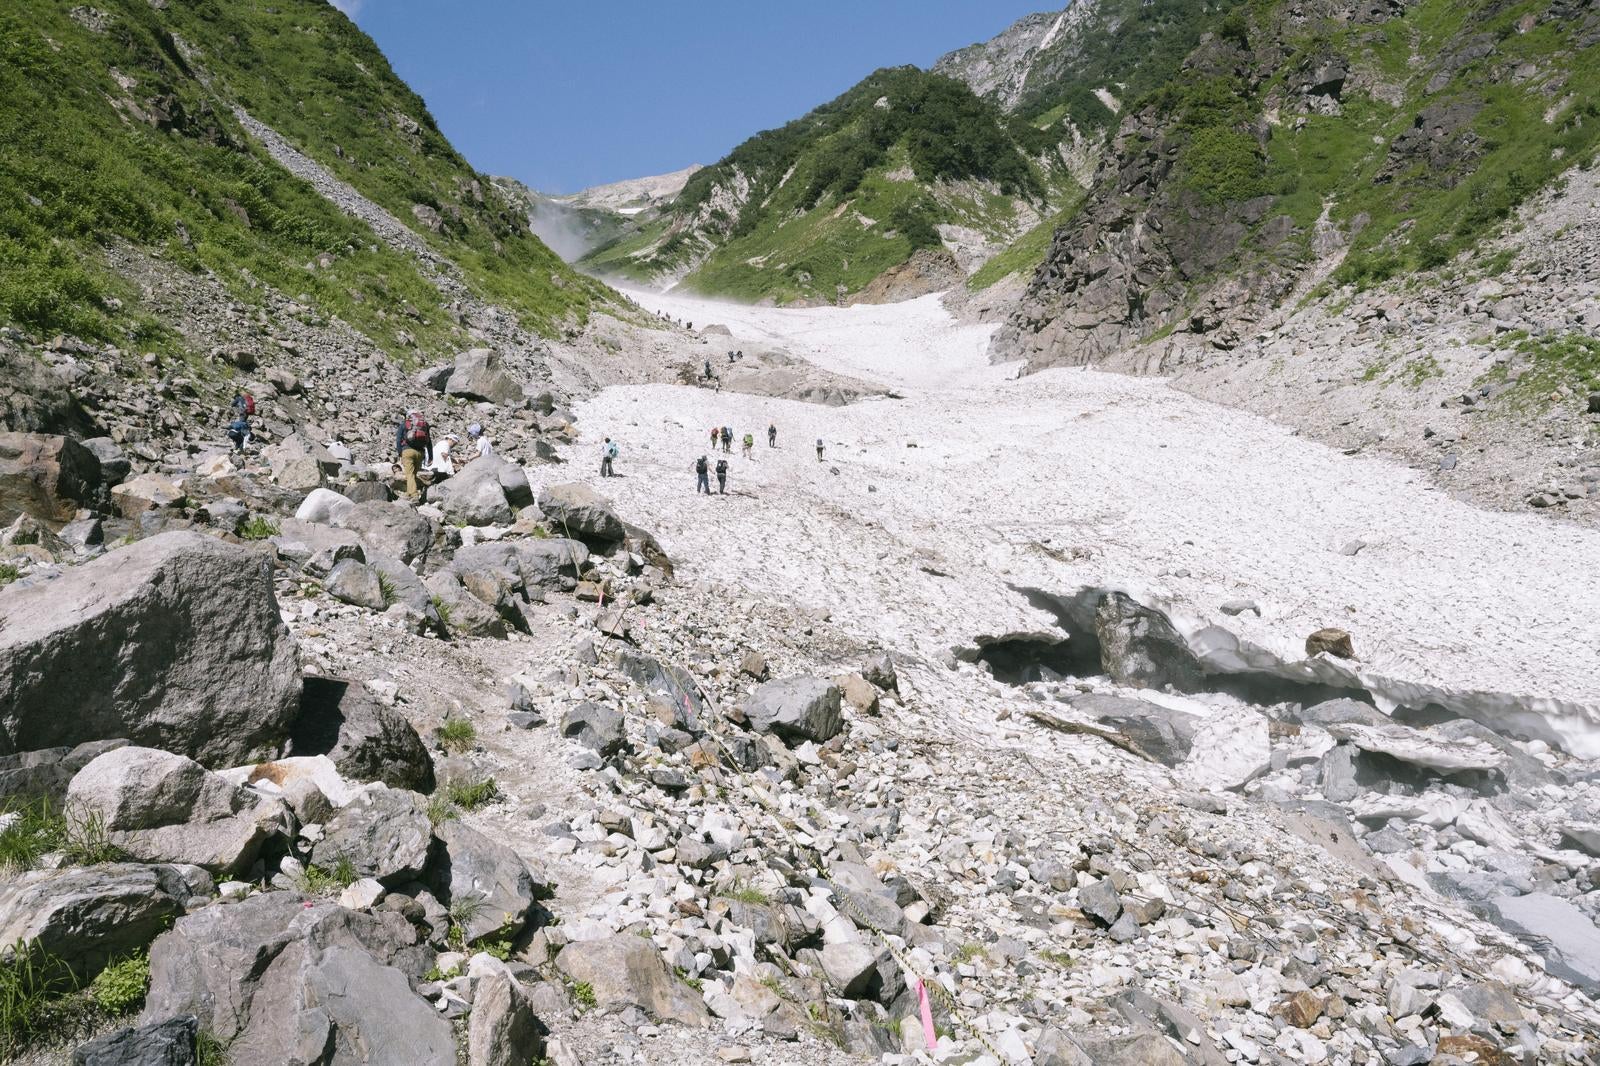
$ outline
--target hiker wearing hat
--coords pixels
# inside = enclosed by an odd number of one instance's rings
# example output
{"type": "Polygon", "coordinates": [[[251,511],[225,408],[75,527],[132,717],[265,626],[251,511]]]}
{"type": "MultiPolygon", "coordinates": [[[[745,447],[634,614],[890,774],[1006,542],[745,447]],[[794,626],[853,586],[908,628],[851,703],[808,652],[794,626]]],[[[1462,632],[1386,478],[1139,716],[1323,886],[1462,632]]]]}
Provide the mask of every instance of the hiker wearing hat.
{"type": "Polygon", "coordinates": [[[428,468],[437,474],[447,477],[452,476],[455,472],[455,465],[451,454],[454,446],[460,442],[460,438],[455,434],[451,433],[446,435],[434,448],[434,456],[428,468]]]}
{"type": "Polygon", "coordinates": [[[408,410],[405,417],[398,425],[396,435],[397,463],[404,475],[406,484],[405,496],[413,500],[420,498],[417,476],[420,465],[432,461],[433,451],[429,424],[418,409],[413,408],[408,410]]]}
{"type": "Polygon", "coordinates": [[[496,454],[492,445],[485,434],[482,425],[478,423],[472,423],[467,430],[469,441],[477,453],[471,458],[480,459],[492,457],[496,454]]]}

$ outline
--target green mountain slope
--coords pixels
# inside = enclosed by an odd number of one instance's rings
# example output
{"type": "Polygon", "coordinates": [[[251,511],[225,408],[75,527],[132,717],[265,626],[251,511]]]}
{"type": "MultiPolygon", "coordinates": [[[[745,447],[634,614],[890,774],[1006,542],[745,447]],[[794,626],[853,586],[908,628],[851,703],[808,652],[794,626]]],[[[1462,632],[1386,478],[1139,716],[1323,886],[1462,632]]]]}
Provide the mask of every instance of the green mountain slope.
{"type": "Polygon", "coordinates": [[[603,287],[570,271],[528,231],[525,218],[448,144],[419,98],[396,77],[370,38],[322,0],[102,0],[95,6],[72,6],[61,0],[12,0],[0,10],[0,319],[42,336],[59,330],[128,347],[181,347],[180,341],[141,313],[139,286],[108,268],[106,250],[124,243],[192,271],[212,273],[246,304],[261,299],[261,283],[307,300],[314,311],[343,318],[396,356],[415,359],[397,323],[424,355],[447,350],[465,339],[427,265],[391,245],[284,169],[246,132],[234,110],[241,108],[397,219],[478,298],[514,312],[528,330],[551,335],[610,298],[603,287]]]}
{"type": "Polygon", "coordinates": [[[1577,0],[1420,0],[1408,5],[1252,1],[1220,20],[1171,81],[1130,106],[1088,199],[1057,234],[1025,301],[1000,338],[1000,351],[1028,356],[1037,365],[1091,361],[1141,339],[1178,330],[1207,334],[1241,315],[1258,317],[1337,264],[1333,283],[1368,284],[1400,274],[1439,268],[1498,228],[1520,203],[1574,165],[1593,165],[1600,135],[1600,9],[1577,0]]]}
{"type": "Polygon", "coordinates": [[[779,301],[832,301],[856,292],[918,250],[942,247],[939,225],[955,225],[998,248],[1027,230],[1055,204],[1076,191],[1053,133],[1007,117],[960,82],[908,67],[879,71],[836,100],[783,127],[753,136],[720,162],[693,175],[667,214],[653,227],[596,251],[583,261],[587,268],[637,279],[681,278],[687,288],[712,294],[779,301]]]}

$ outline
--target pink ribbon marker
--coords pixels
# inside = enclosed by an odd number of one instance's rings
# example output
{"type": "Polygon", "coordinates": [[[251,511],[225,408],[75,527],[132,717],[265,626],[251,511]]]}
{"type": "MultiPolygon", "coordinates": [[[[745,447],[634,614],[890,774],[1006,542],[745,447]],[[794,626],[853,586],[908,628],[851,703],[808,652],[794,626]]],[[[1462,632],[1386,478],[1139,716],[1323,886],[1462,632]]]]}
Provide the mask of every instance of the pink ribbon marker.
{"type": "Polygon", "coordinates": [[[937,1043],[937,1037],[933,1020],[929,995],[924,982],[919,978],[917,982],[917,995],[923,1032],[928,1051],[932,1053],[936,1051],[937,1043]]]}

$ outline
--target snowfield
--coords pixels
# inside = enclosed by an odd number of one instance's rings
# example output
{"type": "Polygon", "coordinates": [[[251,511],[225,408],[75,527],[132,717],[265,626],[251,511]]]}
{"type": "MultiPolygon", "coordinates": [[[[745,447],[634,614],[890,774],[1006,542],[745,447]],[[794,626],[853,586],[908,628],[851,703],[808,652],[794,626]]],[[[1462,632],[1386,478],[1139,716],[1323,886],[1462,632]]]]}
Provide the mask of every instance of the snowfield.
{"type": "Polygon", "coordinates": [[[685,576],[825,612],[834,623],[936,662],[988,635],[1060,632],[1053,616],[1030,606],[1020,590],[1036,589],[1065,598],[1084,588],[1117,588],[1165,611],[1212,666],[1367,687],[1384,707],[1436,704],[1526,737],[1554,742],[1583,757],[1600,757],[1600,590],[1593,578],[1600,534],[1544,519],[1483,511],[1445,495],[1408,469],[1379,459],[1346,456],[1261,418],[1194,399],[1157,380],[1060,369],[1018,379],[1015,367],[987,363],[990,326],[958,325],[934,296],[896,305],[792,310],[716,304],[668,294],[635,292],[639,304],[698,325],[727,324],[734,336],[707,338],[713,366],[741,342],[777,344],[820,367],[883,383],[899,396],[835,408],[680,386],[618,387],[580,405],[579,476],[614,498],[622,512],[657,533],[685,576]],[[695,497],[694,460],[708,451],[709,429],[726,423],[736,434],[727,497],[695,497]],[[1304,638],[1325,625],[1350,631],[1360,662],[1305,658],[1304,638]],[[617,479],[598,479],[599,441],[608,434],[622,442],[617,479]],[[1230,617],[1221,606],[1242,599],[1260,607],[1230,617]],[[757,436],[753,460],[742,457],[737,438],[757,436]],[[768,422],[779,427],[779,448],[765,446],[768,422]]]}

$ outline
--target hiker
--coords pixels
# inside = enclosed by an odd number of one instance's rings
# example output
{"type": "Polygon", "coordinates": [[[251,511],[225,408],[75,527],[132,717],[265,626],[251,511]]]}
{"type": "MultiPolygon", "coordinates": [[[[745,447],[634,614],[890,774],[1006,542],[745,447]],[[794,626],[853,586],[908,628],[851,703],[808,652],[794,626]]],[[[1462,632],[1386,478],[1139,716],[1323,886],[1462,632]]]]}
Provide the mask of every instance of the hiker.
{"type": "Polygon", "coordinates": [[[248,418],[243,414],[242,409],[235,409],[235,417],[229,424],[226,431],[227,435],[234,443],[234,451],[241,454],[251,439],[251,428],[248,418]]]}
{"type": "Polygon", "coordinates": [[[728,471],[728,463],[726,459],[719,459],[716,465],[716,472],[720,494],[726,494],[726,483],[728,471]]]}
{"type": "Polygon", "coordinates": [[[702,490],[707,494],[711,494],[709,483],[709,465],[707,456],[703,454],[696,462],[695,467],[697,478],[697,496],[702,490]]]}
{"type": "Polygon", "coordinates": [[[406,483],[405,495],[413,501],[421,497],[417,477],[420,466],[432,461],[433,449],[429,424],[417,408],[407,410],[405,418],[398,424],[396,435],[397,464],[404,475],[406,483]]]}
{"type": "Polygon", "coordinates": [[[235,418],[242,417],[247,419],[256,415],[256,401],[251,393],[244,391],[238,391],[231,403],[231,410],[235,418]]]}
{"type": "Polygon", "coordinates": [[[451,454],[454,446],[459,443],[460,438],[454,433],[445,436],[434,449],[433,457],[426,468],[437,474],[447,477],[454,475],[456,468],[451,454]]]}
{"type": "Polygon", "coordinates": [[[753,434],[747,433],[742,438],[742,448],[745,459],[749,460],[753,458],[752,453],[754,442],[753,434]]]}
{"type": "Polygon", "coordinates": [[[722,449],[724,453],[731,453],[731,444],[733,437],[733,432],[730,426],[722,426],[720,433],[720,437],[722,445],[722,449]]]}
{"type": "Polygon", "coordinates": [[[777,430],[775,424],[769,424],[767,432],[767,437],[770,448],[776,448],[777,430]]]}
{"type": "Polygon", "coordinates": [[[822,438],[818,438],[816,441],[816,450],[817,458],[819,462],[823,460],[824,450],[824,442],[822,438]]]}
{"type": "Polygon", "coordinates": [[[704,377],[709,380],[712,376],[712,367],[708,356],[704,362],[704,377]]]}
{"type": "Polygon", "coordinates": [[[475,449],[476,454],[469,457],[467,461],[478,459],[494,457],[496,453],[492,445],[486,436],[482,425],[478,423],[472,423],[467,430],[469,442],[475,449]]]}
{"type": "Polygon", "coordinates": [[[601,477],[614,477],[613,462],[619,453],[619,447],[607,436],[602,447],[601,477]]]}
{"type": "Polygon", "coordinates": [[[728,361],[731,366],[735,361],[735,352],[729,350],[728,355],[728,361]]]}

